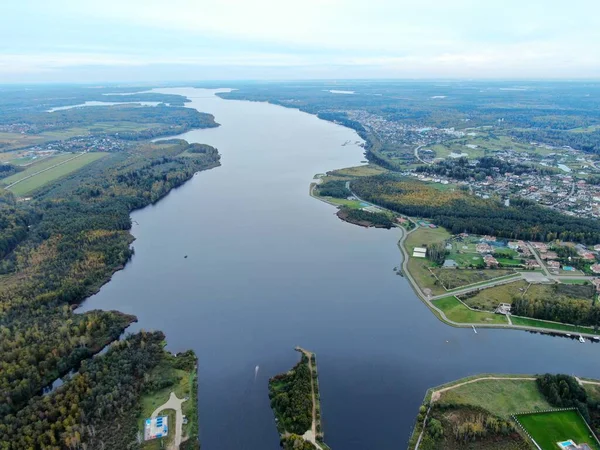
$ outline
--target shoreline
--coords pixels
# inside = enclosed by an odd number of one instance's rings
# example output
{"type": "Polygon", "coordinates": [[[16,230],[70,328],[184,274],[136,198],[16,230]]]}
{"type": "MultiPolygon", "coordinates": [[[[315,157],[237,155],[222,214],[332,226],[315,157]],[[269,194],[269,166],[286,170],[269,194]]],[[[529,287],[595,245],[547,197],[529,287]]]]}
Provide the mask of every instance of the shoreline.
{"type": "MultiPolygon", "coordinates": [[[[403,259],[401,265],[402,274],[408,281],[411,288],[416,295],[430,310],[439,320],[447,325],[457,328],[483,328],[512,329],[556,336],[573,337],[574,335],[578,336],[587,337],[591,342],[595,342],[595,338],[599,336],[600,332],[594,334],[591,328],[589,333],[572,330],[567,331],[551,328],[529,326],[527,325],[516,325],[511,323],[499,324],[472,322],[456,322],[448,318],[444,312],[432,302],[443,297],[437,296],[427,296],[412,275],[408,267],[408,263],[410,256],[405,246],[405,242],[408,236],[419,229],[415,219],[407,216],[402,216],[415,225],[412,229],[406,230],[402,225],[394,224],[396,228],[400,229],[402,234],[397,244],[403,259]]],[[[339,210],[339,205],[329,201],[315,193],[314,190],[318,183],[312,182],[310,185],[309,193],[311,197],[328,204],[334,206],[339,210]]],[[[383,207],[362,199],[351,191],[352,195],[362,202],[367,203],[385,211],[394,212],[383,207]]],[[[448,297],[454,297],[460,289],[458,288],[450,292],[446,293],[448,297]]],[[[499,282],[509,282],[517,281],[519,277],[515,277],[514,280],[500,280],[499,282]]],[[[551,322],[540,319],[527,318],[541,322],[551,322]]],[[[559,323],[563,325],[577,327],[577,325],[559,323]]],[[[474,289],[482,288],[484,286],[475,286],[474,289]]],[[[494,284],[484,287],[494,287],[494,284]]],[[[468,289],[469,285],[464,287],[468,289]]],[[[490,283],[494,282],[493,278],[490,283]]]]}

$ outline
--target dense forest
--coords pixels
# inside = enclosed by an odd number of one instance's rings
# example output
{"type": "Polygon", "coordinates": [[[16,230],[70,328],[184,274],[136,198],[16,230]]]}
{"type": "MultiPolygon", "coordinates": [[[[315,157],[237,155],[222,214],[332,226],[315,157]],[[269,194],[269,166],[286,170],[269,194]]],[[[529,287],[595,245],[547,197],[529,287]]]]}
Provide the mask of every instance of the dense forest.
{"type": "Polygon", "coordinates": [[[393,220],[386,213],[376,213],[367,211],[360,209],[341,207],[336,215],[341,219],[350,223],[362,226],[390,229],[394,224],[393,220]]]}
{"type": "Polygon", "coordinates": [[[489,235],[512,239],[552,241],[557,239],[592,244],[600,243],[600,228],[595,220],[567,216],[527,200],[515,198],[511,200],[511,206],[507,207],[497,199],[482,199],[460,190],[452,191],[441,191],[432,186],[419,182],[385,174],[376,176],[359,178],[352,182],[352,189],[359,197],[394,211],[410,216],[431,219],[436,225],[444,227],[454,234],[465,232],[474,234],[489,235]]]}
{"type": "Polygon", "coordinates": [[[132,255],[129,213],[156,201],[192,177],[195,172],[219,165],[219,154],[213,147],[190,145],[178,139],[159,143],[142,143],[125,152],[112,154],[36,191],[31,202],[15,202],[12,195],[0,189],[2,210],[0,236],[4,254],[1,262],[0,307],[0,395],[4,400],[0,407],[0,449],[34,448],[36,442],[44,442],[47,448],[80,448],[78,442],[86,442],[87,448],[130,448],[121,442],[117,445],[95,446],[93,436],[100,436],[112,422],[105,422],[111,413],[122,413],[132,405],[141,381],[136,378],[152,363],[151,349],[139,335],[125,345],[132,347],[119,362],[114,364],[104,356],[92,360],[99,368],[89,370],[89,384],[86,377],[78,377],[66,384],[62,394],[46,396],[42,402],[36,395],[57,377],[74,369],[119,336],[135,318],[120,313],[96,311],[80,315],[73,314],[71,308],[100,287],[132,255]],[[120,385],[114,385],[123,375],[121,368],[134,377],[120,385]],[[115,404],[103,408],[101,397],[115,404]],[[133,345],[138,338],[143,351],[133,345]]]}
{"type": "MultiPolygon", "coordinates": [[[[537,170],[533,167],[525,164],[512,164],[495,157],[481,157],[475,165],[470,165],[467,158],[462,157],[455,159],[448,159],[429,165],[422,165],[415,168],[415,172],[447,177],[459,180],[475,179],[477,181],[481,181],[488,177],[494,178],[509,173],[518,175],[535,172],[542,172],[542,170],[537,170]]],[[[550,168],[547,172],[553,172],[550,168]]]]}
{"type": "Polygon", "coordinates": [[[288,432],[303,435],[307,430],[311,428],[312,420],[312,405],[311,374],[308,363],[308,359],[306,355],[302,354],[301,361],[288,372],[284,374],[276,375],[269,380],[269,395],[271,406],[278,421],[278,427],[281,434],[288,432]]]}
{"type": "MultiPolygon", "coordinates": [[[[586,391],[577,380],[572,376],[561,374],[554,375],[549,374],[537,376],[536,382],[539,389],[552,406],[560,408],[577,408],[587,422],[590,423],[591,419],[590,411],[592,411],[593,415],[597,417],[600,404],[589,396],[586,391]]],[[[596,429],[600,424],[594,423],[596,429]]]]}
{"type": "Polygon", "coordinates": [[[350,191],[346,187],[347,181],[343,180],[331,180],[333,181],[328,181],[317,186],[317,191],[318,195],[323,196],[327,196],[337,198],[346,198],[351,195],[350,191]]]}
{"type": "Polygon", "coordinates": [[[560,290],[561,285],[552,286],[556,295],[542,299],[538,298],[534,299],[521,296],[515,297],[512,301],[512,314],[522,316],[571,324],[600,327],[600,306],[593,301],[594,292],[593,286],[578,286],[581,288],[589,288],[590,294],[586,300],[581,297],[575,298],[563,295],[560,290]]]}
{"type": "Polygon", "coordinates": [[[49,449],[129,449],[138,448],[138,433],[139,397],[142,392],[155,389],[148,381],[148,374],[165,356],[163,345],[164,335],[159,332],[147,333],[142,331],[112,345],[106,354],[99,357],[86,360],[71,380],[50,394],[33,398],[15,414],[4,416],[0,422],[0,450],[15,450],[39,448],[49,449]]]}

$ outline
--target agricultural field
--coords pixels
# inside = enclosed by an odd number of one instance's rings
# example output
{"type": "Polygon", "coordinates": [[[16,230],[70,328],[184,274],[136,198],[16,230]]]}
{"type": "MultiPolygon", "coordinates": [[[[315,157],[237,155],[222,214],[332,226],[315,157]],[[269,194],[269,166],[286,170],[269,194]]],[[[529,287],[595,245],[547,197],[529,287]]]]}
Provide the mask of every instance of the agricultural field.
{"type": "Polygon", "coordinates": [[[555,450],[559,448],[557,443],[572,440],[577,444],[587,443],[594,450],[600,450],[600,445],[590,432],[582,416],[576,411],[557,411],[559,412],[540,413],[521,415],[517,416],[518,421],[527,431],[543,450],[555,450]]]}
{"type": "Polygon", "coordinates": [[[435,301],[432,301],[433,305],[442,310],[448,319],[457,323],[492,324],[508,324],[506,317],[503,315],[486,312],[473,311],[465,306],[454,296],[449,296],[435,301]]]}
{"type": "Polygon", "coordinates": [[[569,332],[574,333],[582,333],[593,334],[597,331],[590,327],[571,325],[529,318],[521,317],[511,316],[511,320],[514,325],[531,327],[536,328],[544,328],[559,331],[569,332]]]}
{"type": "Polygon", "coordinates": [[[50,157],[41,159],[36,161],[24,170],[8,177],[1,179],[0,183],[4,185],[9,185],[43,170],[47,169],[55,165],[66,161],[77,155],[70,153],[62,153],[50,157]]]}
{"type": "Polygon", "coordinates": [[[52,181],[76,171],[89,164],[107,155],[107,153],[95,152],[93,153],[86,153],[79,156],[71,154],[57,156],[33,165],[24,171],[2,180],[2,183],[6,183],[10,179],[17,178],[10,183],[19,182],[8,189],[16,195],[21,196],[25,195],[52,181]]]}

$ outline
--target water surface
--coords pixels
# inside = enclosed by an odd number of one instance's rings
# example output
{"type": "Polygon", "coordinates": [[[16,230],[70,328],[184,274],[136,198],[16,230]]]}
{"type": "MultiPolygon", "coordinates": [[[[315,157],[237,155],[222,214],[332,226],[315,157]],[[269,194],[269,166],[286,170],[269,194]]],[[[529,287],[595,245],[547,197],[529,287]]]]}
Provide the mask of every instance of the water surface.
{"type": "Polygon", "coordinates": [[[342,144],[361,140],[354,131],[294,110],[268,104],[223,100],[213,95],[214,91],[188,88],[159,91],[185,95],[193,101],[185,105],[213,114],[222,127],[188,132],[181,138],[216,146],[222,155],[222,167],[200,173],[158,203],[132,214],[135,254],[131,262],[81,308],[116,309],[139,316],[134,329],[163,329],[173,352],[193,348],[199,357],[199,408],[202,446],[204,450],[277,450],[278,438],[268,398],[267,378],[290,368],[299,358],[293,349],[297,344],[317,353],[326,441],[336,450],[395,450],[405,448],[425,389],[467,375],[485,372],[531,373],[561,371],[589,377],[600,376],[599,346],[518,331],[455,329],[439,322],[413,293],[407,281],[392,270],[402,262],[397,245],[399,230],[364,229],[338,220],[334,208],[308,196],[308,185],[315,174],[358,164],[363,158],[362,147],[342,144]],[[255,366],[260,367],[255,381],[255,366]]]}

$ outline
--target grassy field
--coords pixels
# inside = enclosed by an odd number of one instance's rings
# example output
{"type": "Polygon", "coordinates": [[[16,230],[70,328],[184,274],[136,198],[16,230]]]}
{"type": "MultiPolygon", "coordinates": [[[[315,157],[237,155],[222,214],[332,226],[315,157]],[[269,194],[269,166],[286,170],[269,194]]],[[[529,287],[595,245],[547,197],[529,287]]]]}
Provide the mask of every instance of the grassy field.
{"type": "Polygon", "coordinates": [[[8,185],[40,171],[48,168],[56,164],[63,162],[72,158],[77,155],[70,153],[63,153],[51,157],[42,159],[32,164],[22,171],[8,177],[2,179],[0,182],[5,185],[8,185]]]}
{"type": "Polygon", "coordinates": [[[568,332],[579,333],[593,334],[596,332],[591,328],[585,327],[551,322],[535,319],[520,317],[511,316],[511,320],[514,325],[527,326],[537,328],[546,328],[555,330],[568,332]]]}
{"type": "Polygon", "coordinates": [[[529,380],[510,380],[483,380],[457,387],[442,393],[437,403],[441,405],[447,404],[470,405],[481,407],[503,418],[508,418],[516,412],[526,411],[545,410],[551,407],[539,390],[535,381],[529,380]]]}
{"type": "Polygon", "coordinates": [[[465,269],[452,269],[436,268],[432,270],[444,286],[449,290],[458,289],[465,286],[484,284],[492,280],[506,277],[515,274],[510,270],[487,270],[465,269]]]}
{"type": "Polygon", "coordinates": [[[466,295],[461,298],[463,302],[471,307],[489,311],[493,311],[501,303],[512,303],[514,297],[522,294],[528,286],[528,283],[524,281],[515,281],[515,282],[492,287],[486,289],[478,292],[473,296],[466,295]]]}
{"type": "Polygon", "coordinates": [[[448,319],[458,323],[491,324],[508,324],[506,317],[502,315],[485,312],[472,311],[466,307],[454,296],[450,296],[431,302],[437,307],[443,311],[448,319]]]}
{"type": "Polygon", "coordinates": [[[590,283],[586,280],[576,279],[568,279],[564,278],[560,280],[561,283],[566,284],[582,285],[586,285],[590,283]]]}
{"type": "MultiPolygon", "coordinates": [[[[183,403],[182,408],[183,413],[189,420],[188,424],[183,425],[183,437],[189,435],[191,431],[198,428],[197,417],[194,411],[194,404],[192,392],[193,387],[193,383],[196,383],[196,375],[195,371],[189,372],[173,368],[169,365],[160,363],[151,374],[152,378],[163,379],[175,378],[177,380],[175,384],[166,388],[142,396],[141,403],[142,410],[138,420],[139,429],[143,431],[145,419],[150,417],[156,408],[165,403],[169,398],[171,392],[175,392],[178,398],[190,397],[190,400],[183,403]]],[[[164,443],[161,444],[162,438],[144,443],[141,448],[145,450],[153,450],[167,447],[174,435],[175,415],[173,410],[167,410],[169,419],[169,436],[164,439],[164,443]]]]}
{"type": "MultiPolygon", "coordinates": [[[[19,197],[29,193],[42,186],[61,177],[80,169],[88,164],[101,158],[107,155],[107,153],[96,152],[92,153],[87,153],[75,158],[73,154],[57,156],[48,161],[44,161],[40,164],[36,164],[24,171],[13,176],[22,176],[18,179],[23,179],[23,174],[27,172],[36,172],[41,170],[48,169],[11,187],[9,190],[19,197]],[[47,168],[60,163],[64,163],[50,169],[47,168]],[[66,159],[62,156],[68,156],[66,159]]],[[[6,182],[8,178],[2,181],[6,182]]]]}
{"type": "Polygon", "coordinates": [[[372,164],[367,164],[358,166],[341,169],[330,172],[330,175],[341,177],[357,177],[372,176],[387,172],[387,170],[376,165],[372,164]]]}
{"type": "Polygon", "coordinates": [[[449,238],[450,234],[444,229],[439,227],[434,229],[420,227],[415,231],[409,234],[404,244],[409,255],[408,266],[409,271],[419,286],[423,289],[427,288],[431,290],[434,295],[445,293],[444,287],[438,283],[436,279],[428,269],[432,264],[429,260],[421,258],[412,258],[414,247],[425,247],[429,244],[443,241],[449,238]]]}
{"type": "Polygon", "coordinates": [[[556,450],[559,448],[556,443],[568,440],[572,440],[577,444],[587,443],[593,450],[600,450],[600,445],[590,433],[581,415],[576,411],[561,411],[547,413],[531,414],[516,416],[523,427],[524,427],[543,450],[556,450]]]}

